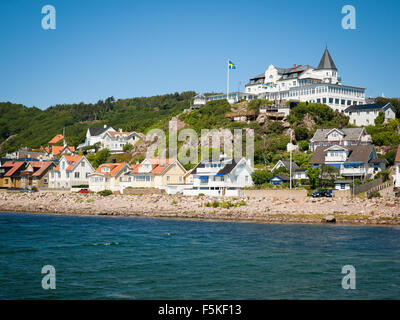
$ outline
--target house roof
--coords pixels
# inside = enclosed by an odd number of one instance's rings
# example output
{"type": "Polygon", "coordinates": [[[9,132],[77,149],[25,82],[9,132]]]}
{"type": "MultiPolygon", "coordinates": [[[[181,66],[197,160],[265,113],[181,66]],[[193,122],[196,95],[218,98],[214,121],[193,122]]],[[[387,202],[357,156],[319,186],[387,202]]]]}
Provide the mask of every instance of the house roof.
{"type": "MultiPolygon", "coordinates": [[[[349,156],[345,162],[356,162],[367,163],[370,155],[373,150],[374,146],[372,145],[358,145],[354,146],[348,146],[345,148],[349,150],[349,156]]],[[[311,159],[310,160],[310,164],[325,164],[325,157],[327,153],[328,148],[323,146],[318,146],[315,151],[311,159]]],[[[344,148],[341,145],[340,148],[344,148]]]]}
{"type": "Polygon", "coordinates": [[[350,184],[354,181],[350,180],[338,180],[334,181],[335,184],[339,184],[343,183],[346,184],[350,184]]]}
{"type": "Polygon", "coordinates": [[[331,131],[335,129],[344,134],[342,140],[358,140],[365,129],[363,128],[345,128],[339,129],[335,128],[331,128],[329,129],[317,129],[311,141],[315,142],[316,141],[326,141],[328,135],[331,131]]]}
{"type": "Polygon", "coordinates": [[[400,162],[400,144],[397,148],[397,154],[396,152],[395,162],[400,162]]]}
{"type": "Polygon", "coordinates": [[[29,151],[24,151],[20,150],[22,151],[18,151],[18,158],[39,158],[44,156],[45,154],[41,152],[29,151]]]}
{"type": "Polygon", "coordinates": [[[330,69],[337,70],[337,69],[333,60],[328,50],[328,48],[325,49],[325,50],[318,66],[318,69],[330,69]]]}
{"type": "MultiPolygon", "coordinates": [[[[80,161],[83,157],[84,156],[73,156],[66,155],[62,156],[64,157],[69,165],[66,170],[69,171],[73,169],[75,167],[76,163],[80,161]]],[[[60,165],[58,165],[55,169],[55,171],[59,171],[60,167],[60,165]]]]}
{"type": "Polygon", "coordinates": [[[106,131],[110,128],[112,127],[89,127],[88,129],[91,136],[96,136],[100,135],[106,131]]]}
{"type": "Polygon", "coordinates": [[[148,158],[143,161],[143,162],[132,167],[132,169],[130,173],[135,174],[141,173],[139,171],[139,170],[142,166],[144,161],[149,161],[151,164],[152,168],[150,172],[147,172],[147,174],[160,174],[174,162],[176,160],[169,158],[164,159],[156,158],[148,158]]]}
{"type": "Polygon", "coordinates": [[[351,106],[345,109],[344,112],[359,111],[380,110],[381,110],[387,106],[389,107],[387,108],[391,108],[394,110],[393,106],[389,103],[373,103],[375,104],[371,104],[355,105],[351,106]]]}
{"type": "Polygon", "coordinates": [[[290,181],[290,178],[288,176],[284,175],[275,175],[269,180],[272,180],[274,178],[278,178],[282,180],[283,181],[290,181]]]}
{"type": "Polygon", "coordinates": [[[9,162],[4,164],[3,167],[11,167],[11,169],[3,175],[6,177],[10,177],[14,174],[20,169],[22,168],[25,163],[24,161],[17,161],[15,162],[9,162]]]}
{"type": "Polygon", "coordinates": [[[124,162],[122,163],[105,163],[101,165],[96,169],[95,173],[104,175],[109,176],[114,176],[128,163],[124,162]],[[108,172],[103,172],[102,169],[106,167],[108,167],[110,171],[108,172]]]}
{"type": "MultiPolygon", "coordinates": [[[[301,169],[296,163],[292,161],[292,170],[297,171],[306,171],[305,169],[301,169]]],[[[290,161],[284,160],[280,160],[284,165],[287,170],[291,169],[290,168],[290,161]]]]}
{"type": "Polygon", "coordinates": [[[76,149],[72,146],[52,146],[51,151],[53,152],[51,152],[53,156],[55,156],[61,154],[65,149],[69,149],[72,152],[76,151],[74,150],[76,149]]]}
{"type": "Polygon", "coordinates": [[[61,134],[57,134],[56,136],[51,139],[48,143],[50,144],[54,144],[59,142],[60,141],[64,139],[64,136],[61,134]]]}
{"type": "Polygon", "coordinates": [[[135,132],[124,132],[114,131],[110,131],[106,133],[109,134],[111,136],[129,136],[134,134],[138,134],[135,132]]]}
{"type": "MultiPolygon", "coordinates": [[[[219,170],[216,174],[221,175],[225,175],[230,173],[237,165],[241,159],[239,158],[233,158],[231,162],[226,163],[224,167],[219,170]]],[[[197,168],[205,168],[205,163],[208,162],[212,162],[212,159],[205,159],[198,163],[196,167],[192,169],[191,174],[197,174],[197,168]]]]}
{"type": "Polygon", "coordinates": [[[36,168],[36,171],[31,175],[35,177],[39,177],[47,171],[53,164],[52,162],[48,161],[45,161],[41,162],[32,162],[31,164],[34,169],[36,168]]]}

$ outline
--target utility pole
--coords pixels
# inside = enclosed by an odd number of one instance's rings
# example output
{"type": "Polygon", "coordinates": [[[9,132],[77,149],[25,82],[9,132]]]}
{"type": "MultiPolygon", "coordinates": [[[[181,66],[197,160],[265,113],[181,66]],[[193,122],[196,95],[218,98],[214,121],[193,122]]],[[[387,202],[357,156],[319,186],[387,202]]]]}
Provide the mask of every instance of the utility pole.
{"type": "Polygon", "coordinates": [[[292,145],[293,147],[292,142],[292,135],[293,131],[291,128],[290,135],[290,189],[292,189],[292,145]]]}

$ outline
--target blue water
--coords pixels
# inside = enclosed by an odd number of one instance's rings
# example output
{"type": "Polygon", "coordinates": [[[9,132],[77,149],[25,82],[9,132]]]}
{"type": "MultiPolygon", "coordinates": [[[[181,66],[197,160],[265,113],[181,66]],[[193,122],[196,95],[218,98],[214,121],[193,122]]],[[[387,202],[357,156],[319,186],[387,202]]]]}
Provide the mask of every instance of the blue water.
{"type": "Polygon", "coordinates": [[[246,223],[166,220],[158,219],[113,217],[86,217],[0,213],[0,299],[400,299],[400,227],[339,226],[333,225],[273,225],[246,223]],[[44,265],[53,265],[56,270],[56,290],[44,290],[41,286],[42,277],[41,270],[44,265]],[[356,290],[343,290],[341,284],[343,275],[341,271],[343,265],[353,265],[356,269],[356,290]]]}

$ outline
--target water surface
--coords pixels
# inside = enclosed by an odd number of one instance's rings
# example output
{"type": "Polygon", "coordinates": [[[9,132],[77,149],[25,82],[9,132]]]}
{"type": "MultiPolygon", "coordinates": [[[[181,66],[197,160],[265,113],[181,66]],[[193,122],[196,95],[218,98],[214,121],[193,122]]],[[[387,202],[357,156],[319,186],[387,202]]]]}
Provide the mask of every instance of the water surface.
{"type": "Polygon", "coordinates": [[[0,299],[398,299],[400,295],[400,227],[386,227],[322,225],[274,225],[249,223],[151,219],[145,218],[64,216],[8,213],[0,213],[0,299]],[[56,270],[56,290],[44,290],[41,286],[42,277],[41,270],[44,265],[53,265],[56,270]],[[356,290],[343,290],[341,284],[343,275],[341,271],[344,265],[353,265],[356,269],[356,290]]]}

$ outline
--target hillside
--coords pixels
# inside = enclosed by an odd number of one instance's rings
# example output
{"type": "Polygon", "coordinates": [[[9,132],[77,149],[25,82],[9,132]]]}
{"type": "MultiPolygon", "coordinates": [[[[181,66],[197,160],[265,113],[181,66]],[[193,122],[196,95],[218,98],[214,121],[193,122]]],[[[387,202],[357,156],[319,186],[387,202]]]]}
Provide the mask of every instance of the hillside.
{"type": "Polygon", "coordinates": [[[1,147],[0,154],[4,155],[7,152],[13,151],[23,146],[37,148],[46,144],[51,138],[65,129],[65,133],[68,144],[76,146],[83,142],[87,128],[91,126],[101,126],[105,124],[128,131],[144,132],[152,126],[156,126],[160,122],[178,114],[188,107],[191,99],[196,94],[193,92],[178,93],[156,96],[116,100],[112,97],[99,101],[95,104],[71,104],[57,105],[44,110],[6,102],[0,103],[0,143],[1,147]]]}
{"type": "MultiPolygon", "coordinates": [[[[288,131],[291,127],[294,131],[294,140],[299,146],[300,151],[308,151],[308,142],[317,128],[344,127],[351,127],[346,116],[325,105],[313,103],[308,104],[300,103],[292,109],[286,122],[280,122],[269,120],[264,121],[234,122],[227,117],[228,113],[245,111],[258,112],[259,105],[267,101],[255,100],[249,103],[243,102],[231,106],[224,100],[208,102],[204,107],[184,114],[183,110],[188,108],[196,92],[184,92],[157,96],[115,100],[111,97],[93,104],[85,104],[59,105],[43,110],[10,103],[0,103],[0,155],[13,151],[22,146],[36,148],[47,143],[55,135],[62,132],[64,126],[68,144],[76,146],[83,142],[86,131],[89,126],[101,126],[105,124],[128,131],[136,131],[146,133],[149,129],[157,127],[167,131],[169,119],[178,115],[179,119],[184,122],[186,128],[192,128],[200,134],[201,129],[219,129],[226,128],[230,129],[249,128],[254,129],[255,135],[255,163],[263,166],[273,164],[281,158],[287,159],[286,145],[290,140],[288,131]]],[[[366,127],[367,132],[372,135],[373,143],[378,146],[388,146],[393,148],[400,143],[400,127],[398,119],[385,123],[378,121],[375,126],[366,127]]],[[[137,147],[129,154],[119,156],[120,160],[126,161],[138,156],[143,156],[143,148],[137,147]]],[[[391,102],[398,111],[400,106],[398,101],[394,99],[379,98],[381,102],[391,102]]],[[[393,163],[394,150],[387,154],[388,163],[393,163]]],[[[296,161],[306,163],[304,154],[299,154],[296,161]]]]}

